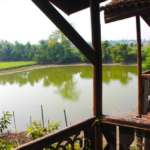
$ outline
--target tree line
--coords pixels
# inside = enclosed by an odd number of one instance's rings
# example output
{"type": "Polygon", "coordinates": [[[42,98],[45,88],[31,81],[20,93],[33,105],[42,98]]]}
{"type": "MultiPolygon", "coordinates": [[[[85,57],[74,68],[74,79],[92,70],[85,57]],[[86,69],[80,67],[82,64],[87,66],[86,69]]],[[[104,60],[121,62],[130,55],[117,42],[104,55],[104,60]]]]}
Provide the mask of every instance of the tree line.
{"type": "MultiPolygon", "coordinates": [[[[77,63],[88,62],[88,61],[71,42],[59,31],[56,31],[51,34],[47,40],[42,40],[37,44],[33,44],[29,43],[23,44],[19,42],[11,43],[7,41],[0,41],[0,61],[37,61],[37,63],[42,64],[54,64],[77,63]]],[[[103,63],[136,63],[136,43],[132,42],[133,43],[115,43],[115,44],[109,41],[103,41],[102,43],[103,57],[103,63]]],[[[142,57],[144,64],[145,67],[150,67],[150,44],[145,44],[147,45],[143,45],[142,53],[142,57]]]]}

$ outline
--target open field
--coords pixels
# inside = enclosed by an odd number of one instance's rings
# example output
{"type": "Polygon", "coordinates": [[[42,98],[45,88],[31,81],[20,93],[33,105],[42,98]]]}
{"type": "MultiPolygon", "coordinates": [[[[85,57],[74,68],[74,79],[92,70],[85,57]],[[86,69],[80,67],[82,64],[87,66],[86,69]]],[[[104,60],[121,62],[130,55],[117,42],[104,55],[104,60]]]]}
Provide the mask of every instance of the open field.
{"type": "Polygon", "coordinates": [[[18,68],[28,66],[34,65],[37,63],[34,61],[16,61],[14,62],[0,62],[0,70],[4,70],[18,68]]]}

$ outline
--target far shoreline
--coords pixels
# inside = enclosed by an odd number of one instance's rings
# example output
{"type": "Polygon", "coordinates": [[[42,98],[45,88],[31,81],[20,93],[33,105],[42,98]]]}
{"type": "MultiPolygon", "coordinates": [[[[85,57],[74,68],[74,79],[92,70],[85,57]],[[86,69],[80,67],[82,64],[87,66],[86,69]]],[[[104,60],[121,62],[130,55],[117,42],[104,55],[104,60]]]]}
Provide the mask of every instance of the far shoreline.
{"type": "MultiPolygon", "coordinates": [[[[29,66],[14,68],[8,69],[4,69],[0,70],[0,75],[6,75],[18,73],[30,71],[40,69],[52,68],[61,67],[72,67],[70,66],[74,67],[77,66],[75,67],[80,66],[92,66],[92,64],[88,63],[78,63],[76,64],[46,64],[42,65],[38,64],[29,66]]],[[[108,64],[103,64],[103,66],[136,66],[136,64],[130,64],[114,63],[110,63],[108,64]]]]}

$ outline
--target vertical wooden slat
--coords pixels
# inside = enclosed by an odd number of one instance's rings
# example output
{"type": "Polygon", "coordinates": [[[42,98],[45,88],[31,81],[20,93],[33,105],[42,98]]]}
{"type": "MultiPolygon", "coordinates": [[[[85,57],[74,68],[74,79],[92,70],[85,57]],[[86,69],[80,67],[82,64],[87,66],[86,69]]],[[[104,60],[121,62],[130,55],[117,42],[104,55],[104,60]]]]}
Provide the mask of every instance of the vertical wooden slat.
{"type": "Polygon", "coordinates": [[[90,149],[93,150],[95,149],[95,140],[94,142],[95,138],[94,136],[95,134],[94,135],[95,130],[94,127],[90,127],[92,128],[86,128],[84,131],[85,141],[85,145],[84,150],[90,149]]]}
{"type": "Polygon", "coordinates": [[[141,76],[142,74],[142,61],[141,46],[142,48],[141,43],[141,27],[140,20],[140,16],[136,16],[136,25],[137,41],[137,66],[138,82],[138,115],[141,116],[142,114],[142,80],[141,76]]]}
{"type": "Polygon", "coordinates": [[[141,131],[139,130],[136,131],[136,137],[137,139],[136,143],[137,141],[137,146],[138,150],[142,150],[143,148],[143,136],[141,131]]]}
{"type": "Polygon", "coordinates": [[[122,150],[130,150],[130,146],[134,140],[134,129],[129,128],[125,127],[119,127],[119,149],[122,150]]]}
{"type": "Polygon", "coordinates": [[[105,139],[106,137],[107,144],[105,148],[104,146],[104,150],[116,150],[116,146],[117,148],[116,143],[117,139],[116,134],[116,126],[112,125],[107,125],[105,124],[101,127],[103,128],[103,132],[105,139]]]}
{"type": "Polygon", "coordinates": [[[146,132],[145,135],[145,139],[144,150],[150,150],[150,132],[146,132]]]}
{"type": "MultiPolygon", "coordinates": [[[[94,71],[93,88],[94,86],[94,104],[93,102],[94,110],[94,116],[97,118],[101,118],[102,114],[102,57],[101,40],[101,31],[100,20],[99,5],[99,1],[97,0],[90,0],[90,4],[91,18],[92,38],[92,42],[93,48],[95,52],[96,55],[95,58],[94,71]]],[[[98,150],[102,150],[102,134],[100,130],[100,126],[99,124],[95,124],[95,149],[98,150]]]]}

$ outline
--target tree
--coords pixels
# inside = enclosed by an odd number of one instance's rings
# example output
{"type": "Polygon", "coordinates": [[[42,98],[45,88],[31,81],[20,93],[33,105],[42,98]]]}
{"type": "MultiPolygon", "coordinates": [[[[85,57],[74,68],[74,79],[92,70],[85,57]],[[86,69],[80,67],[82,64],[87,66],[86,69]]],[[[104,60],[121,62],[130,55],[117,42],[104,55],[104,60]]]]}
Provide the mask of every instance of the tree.
{"type": "Polygon", "coordinates": [[[144,57],[143,55],[144,59],[143,64],[143,69],[145,70],[149,70],[150,68],[150,44],[148,44],[148,45],[144,47],[144,57]]]}
{"type": "Polygon", "coordinates": [[[103,60],[103,62],[106,63],[111,63],[112,61],[111,54],[110,56],[111,47],[111,43],[110,45],[109,41],[104,41],[102,44],[102,52],[103,56],[102,54],[103,60]]]}

